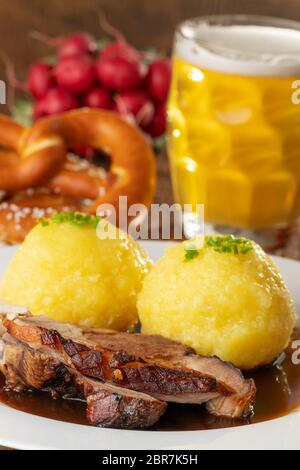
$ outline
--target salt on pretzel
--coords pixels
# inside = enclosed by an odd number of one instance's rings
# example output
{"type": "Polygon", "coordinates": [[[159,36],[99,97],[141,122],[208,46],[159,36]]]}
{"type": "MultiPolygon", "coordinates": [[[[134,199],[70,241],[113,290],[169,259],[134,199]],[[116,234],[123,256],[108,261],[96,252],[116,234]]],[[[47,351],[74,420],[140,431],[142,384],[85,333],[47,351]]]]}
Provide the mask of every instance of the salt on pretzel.
{"type": "Polygon", "coordinates": [[[49,181],[62,167],[65,160],[66,150],[65,144],[61,136],[50,131],[35,139],[30,139],[30,143],[27,140],[28,129],[25,129],[20,125],[9,118],[1,115],[0,118],[0,147],[2,148],[0,156],[0,190],[10,192],[14,192],[28,188],[42,185],[49,181]]]}
{"type": "Polygon", "coordinates": [[[118,206],[120,196],[128,196],[128,205],[135,203],[150,204],[155,190],[155,165],[153,152],[141,132],[115,113],[86,108],[39,120],[31,128],[25,129],[8,118],[0,117],[0,146],[4,147],[0,152],[0,190],[12,193],[0,205],[0,241],[11,243],[21,242],[39,219],[49,216],[55,212],[74,210],[95,213],[100,204],[109,203],[118,206]],[[111,166],[108,172],[89,163],[78,159],[72,160],[66,156],[67,149],[77,145],[91,146],[110,155],[111,166]],[[47,187],[31,189],[41,184],[47,187]],[[26,187],[27,191],[18,191],[26,187]]]}
{"type": "Polygon", "coordinates": [[[94,164],[87,160],[71,154],[68,154],[63,169],[48,183],[47,187],[55,193],[91,199],[92,200],[96,199],[101,194],[105,194],[111,182],[108,177],[104,169],[94,164]]]}
{"type": "Polygon", "coordinates": [[[21,243],[27,234],[41,219],[49,217],[57,212],[70,211],[84,211],[84,205],[81,199],[76,197],[54,194],[46,188],[40,188],[36,189],[30,189],[18,193],[9,199],[0,203],[0,242],[8,244],[21,243]]]}
{"type": "Polygon", "coordinates": [[[80,145],[92,147],[104,152],[109,155],[111,162],[110,170],[105,174],[91,175],[81,171],[76,174],[66,168],[56,174],[49,184],[51,188],[64,194],[72,195],[79,194],[83,197],[94,199],[89,211],[95,213],[100,204],[109,203],[117,207],[119,202],[119,196],[128,196],[128,204],[141,203],[148,206],[151,202],[154,195],[156,180],[154,155],[150,146],[141,132],[122,117],[110,111],[86,108],[75,110],[38,120],[29,130],[26,137],[26,146],[43,139],[48,135],[54,133],[62,138],[67,148],[74,147],[80,145]]]}

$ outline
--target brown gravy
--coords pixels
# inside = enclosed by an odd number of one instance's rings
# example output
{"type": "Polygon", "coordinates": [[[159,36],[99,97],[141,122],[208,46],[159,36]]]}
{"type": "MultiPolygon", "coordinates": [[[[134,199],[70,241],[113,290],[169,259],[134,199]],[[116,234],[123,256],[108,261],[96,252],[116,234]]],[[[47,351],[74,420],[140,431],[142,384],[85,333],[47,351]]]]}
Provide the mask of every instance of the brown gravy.
{"type": "MultiPolygon", "coordinates": [[[[288,414],[300,406],[300,365],[292,364],[292,355],[294,351],[289,347],[285,353],[285,358],[281,364],[262,368],[244,375],[253,377],[257,387],[257,397],[254,415],[251,419],[244,421],[235,419],[217,418],[207,413],[204,407],[197,405],[183,405],[169,404],[167,412],[152,429],[162,431],[198,430],[222,428],[249,424],[273,419],[288,414]]],[[[48,393],[36,391],[19,393],[4,391],[4,378],[0,373],[0,402],[18,410],[47,418],[79,424],[88,424],[85,415],[85,406],[84,402],[58,399],[54,401],[48,393]]],[[[293,336],[300,339],[300,331],[293,336]]]]}

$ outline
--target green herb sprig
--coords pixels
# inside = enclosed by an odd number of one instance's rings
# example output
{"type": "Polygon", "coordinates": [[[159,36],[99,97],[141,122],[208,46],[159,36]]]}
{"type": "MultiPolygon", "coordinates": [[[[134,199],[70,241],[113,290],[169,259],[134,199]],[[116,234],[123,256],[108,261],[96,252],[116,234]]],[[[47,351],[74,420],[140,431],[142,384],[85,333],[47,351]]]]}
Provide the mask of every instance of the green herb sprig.
{"type": "Polygon", "coordinates": [[[98,224],[100,220],[100,216],[96,216],[84,213],[78,212],[72,212],[66,211],[68,212],[58,212],[54,214],[48,219],[43,219],[40,221],[41,225],[45,227],[50,225],[50,223],[59,224],[67,223],[74,226],[79,227],[89,226],[96,229],[98,224]]]}
{"type": "Polygon", "coordinates": [[[199,252],[199,250],[195,248],[185,248],[185,261],[188,261],[193,259],[198,256],[199,252]]]}
{"type": "MultiPolygon", "coordinates": [[[[232,235],[226,235],[222,236],[217,235],[213,236],[206,236],[204,246],[210,248],[219,253],[232,253],[236,255],[241,254],[246,254],[253,249],[253,245],[251,241],[247,239],[243,238],[237,238],[232,235]]],[[[192,245],[185,247],[185,261],[189,261],[197,257],[200,251],[192,245]]]]}
{"type": "Polygon", "coordinates": [[[254,248],[251,241],[245,238],[237,238],[232,235],[227,235],[221,236],[215,235],[217,236],[205,236],[205,246],[211,248],[215,251],[221,253],[234,253],[235,255],[242,254],[246,254],[254,248]]]}

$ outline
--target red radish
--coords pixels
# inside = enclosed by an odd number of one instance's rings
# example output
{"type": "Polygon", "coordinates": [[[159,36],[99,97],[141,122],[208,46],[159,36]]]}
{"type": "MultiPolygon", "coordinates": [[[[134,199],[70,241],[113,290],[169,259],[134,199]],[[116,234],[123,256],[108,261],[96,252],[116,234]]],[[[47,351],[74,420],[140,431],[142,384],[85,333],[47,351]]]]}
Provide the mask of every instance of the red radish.
{"type": "Polygon", "coordinates": [[[141,53],[126,42],[124,35],[117,28],[110,24],[106,17],[102,12],[99,17],[100,26],[106,34],[113,37],[115,41],[104,48],[101,53],[101,57],[104,61],[104,59],[112,58],[118,56],[118,57],[122,56],[128,59],[128,60],[137,61],[141,58],[141,53]]]}
{"type": "Polygon", "coordinates": [[[123,92],[116,96],[115,100],[116,108],[120,113],[125,115],[130,114],[136,116],[138,123],[147,126],[151,121],[153,117],[154,113],[154,107],[150,100],[146,92],[142,90],[134,90],[130,91],[123,92]]]}
{"type": "Polygon", "coordinates": [[[96,64],[96,69],[99,80],[106,88],[118,91],[123,91],[137,88],[141,85],[143,78],[143,72],[141,64],[136,61],[131,61],[124,57],[120,56],[113,57],[101,60],[101,55],[96,64]]]}
{"type": "Polygon", "coordinates": [[[84,92],[91,87],[95,80],[95,70],[93,62],[90,57],[86,56],[78,56],[74,57],[70,57],[66,58],[60,60],[55,67],[54,71],[57,82],[59,86],[67,90],[76,94],[80,94],[84,92]]]}
{"type": "Polygon", "coordinates": [[[59,88],[51,88],[47,93],[43,99],[36,104],[35,115],[40,114],[39,118],[42,115],[51,115],[74,109],[79,107],[79,103],[76,97],[67,91],[59,88]]]}
{"type": "Polygon", "coordinates": [[[95,150],[91,147],[86,146],[82,145],[77,145],[75,146],[74,146],[70,149],[74,154],[87,159],[88,160],[92,160],[93,157],[95,153],[95,150]]]}
{"type": "Polygon", "coordinates": [[[113,102],[111,98],[110,94],[106,89],[99,87],[94,87],[85,95],[84,100],[84,105],[90,107],[94,108],[111,109],[113,106],[113,102]]]}
{"type": "Polygon", "coordinates": [[[153,119],[155,110],[153,103],[149,100],[148,101],[139,111],[136,116],[136,122],[139,126],[144,127],[145,127],[150,124],[150,123],[153,119]]]}
{"type": "Polygon", "coordinates": [[[51,37],[44,34],[38,31],[31,31],[30,35],[42,43],[46,45],[58,48],[58,52],[59,58],[73,57],[79,55],[90,54],[94,52],[97,48],[97,44],[94,38],[90,34],[83,32],[76,32],[69,36],[61,37],[51,37]]]}
{"type": "Polygon", "coordinates": [[[82,32],[78,32],[64,39],[60,45],[58,53],[60,59],[68,57],[72,57],[80,55],[91,54],[96,50],[97,46],[96,42],[93,37],[89,34],[82,32]]]}
{"type": "Polygon", "coordinates": [[[158,137],[164,133],[166,129],[166,107],[165,103],[162,103],[157,106],[152,122],[145,128],[146,132],[150,134],[153,138],[158,137]]]}
{"type": "Polygon", "coordinates": [[[112,59],[110,58],[119,57],[123,57],[133,61],[138,61],[141,55],[141,53],[129,45],[123,40],[119,40],[117,41],[112,43],[106,46],[101,52],[100,56],[101,60],[112,59]]]}
{"type": "Polygon", "coordinates": [[[160,59],[155,61],[150,65],[148,74],[146,79],[147,83],[147,89],[150,94],[154,100],[158,102],[162,102],[166,101],[168,94],[170,84],[171,76],[171,62],[167,59],[160,59]]]}
{"type": "Polygon", "coordinates": [[[46,116],[45,108],[45,104],[44,99],[40,99],[42,100],[36,101],[36,102],[33,109],[33,119],[36,120],[42,117],[46,116]]]}
{"type": "Polygon", "coordinates": [[[30,67],[28,73],[28,88],[30,92],[35,98],[39,99],[43,97],[46,93],[53,85],[52,67],[50,65],[43,62],[34,62],[30,67]]]}
{"type": "Polygon", "coordinates": [[[116,109],[122,114],[131,114],[136,115],[139,111],[149,100],[147,94],[142,90],[134,90],[130,91],[126,91],[121,93],[115,97],[116,109]]]}

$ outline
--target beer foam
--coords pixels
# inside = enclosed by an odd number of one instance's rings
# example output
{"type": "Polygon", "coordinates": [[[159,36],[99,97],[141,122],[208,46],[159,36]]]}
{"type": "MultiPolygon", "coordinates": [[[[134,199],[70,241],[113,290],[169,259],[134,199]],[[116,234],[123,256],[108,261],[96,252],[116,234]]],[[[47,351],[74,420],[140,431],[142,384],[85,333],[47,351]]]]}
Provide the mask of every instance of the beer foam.
{"type": "Polygon", "coordinates": [[[177,33],[174,52],[180,58],[196,66],[215,71],[240,75],[259,76],[298,76],[300,72],[300,29],[285,27],[280,27],[257,25],[211,25],[202,19],[183,22],[177,33]]]}

